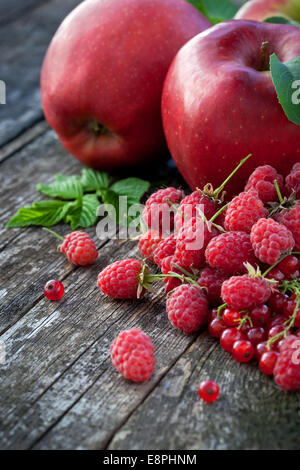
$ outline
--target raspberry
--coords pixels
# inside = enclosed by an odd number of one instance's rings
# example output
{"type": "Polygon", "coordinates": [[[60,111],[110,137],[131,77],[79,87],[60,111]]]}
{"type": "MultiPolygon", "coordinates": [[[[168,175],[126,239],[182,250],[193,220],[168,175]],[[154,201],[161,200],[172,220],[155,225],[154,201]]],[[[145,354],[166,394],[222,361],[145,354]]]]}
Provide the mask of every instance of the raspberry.
{"type": "Polygon", "coordinates": [[[252,227],[259,219],[268,215],[268,211],[264,207],[263,203],[258,197],[257,191],[253,190],[249,190],[249,191],[241,193],[232,200],[229,204],[227,208],[225,220],[225,228],[229,231],[242,231],[250,233],[252,227]]]}
{"type": "Polygon", "coordinates": [[[220,235],[212,239],[209,243],[206,249],[205,256],[208,263],[211,267],[218,269],[228,274],[236,274],[245,273],[246,269],[243,263],[248,262],[252,265],[255,265],[256,260],[250,240],[250,236],[244,232],[229,232],[220,235]]]}
{"type": "Polygon", "coordinates": [[[269,165],[257,167],[255,171],[251,174],[246,185],[245,190],[246,191],[253,188],[258,192],[259,199],[264,202],[274,202],[278,201],[278,197],[276,189],[274,184],[274,180],[277,180],[278,185],[281,192],[283,188],[283,177],[277,173],[276,169],[269,165]]]}
{"type": "Polygon", "coordinates": [[[255,254],[261,262],[271,265],[275,264],[279,259],[281,255],[293,249],[295,242],[292,233],[283,225],[271,219],[262,218],[252,227],[250,237],[255,254]]]}
{"type": "Polygon", "coordinates": [[[201,275],[198,281],[199,286],[206,288],[206,293],[209,304],[214,305],[218,305],[221,300],[221,288],[223,283],[227,278],[227,276],[221,272],[215,269],[207,267],[202,270],[201,275]]]}
{"type": "Polygon", "coordinates": [[[155,231],[150,229],[146,233],[142,235],[139,241],[138,246],[140,252],[143,257],[149,261],[154,263],[154,253],[156,249],[162,240],[162,239],[158,232],[155,231]]]}
{"type": "Polygon", "coordinates": [[[300,203],[297,203],[292,209],[288,210],[284,210],[280,213],[275,215],[274,219],[288,228],[292,234],[295,241],[295,250],[298,251],[300,250],[300,203]]]}
{"type": "Polygon", "coordinates": [[[223,283],[221,293],[223,301],[231,308],[239,311],[255,307],[265,303],[269,298],[271,294],[271,289],[267,281],[260,277],[251,277],[247,274],[242,276],[238,276],[232,277],[223,283]]]}
{"type": "Polygon", "coordinates": [[[134,382],[144,382],[148,380],[154,372],[155,364],[154,347],[148,335],[136,328],[121,332],[111,345],[110,349],[112,364],[123,377],[134,382]]]}
{"type": "Polygon", "coordinates": [[[185,197],[181,202],[178,208],[178,210],[175,216],[175,224],[177,231],[181,228],[183,224],[192,218],[199,217],[199,211],[196,209],[200,209],[204,214],[207,220],[210,220],[217,211],[218,209],[217,202],[203,194],[200,190],[196,190],[191,194],[185,197]]]}
{"type": "Polygon", "coordinates": [[[190,334],[199,330],[206,322],[208,318],[208,303],[205,294],[198,286],[183,284],[175,289],[168,299],[167,302],[167,309],[168,317],[173,326],[181,330],[186,334],[190,334]]]}
{"type": "Polygon", "coordinates": [[[215,382],[208,380],[210,381],[205,381],[200,384],[198,390],[198,394],[201,399],[208,403],[211,403],[217,400],[219,396],[219,386],[215,382]]]}
{"type": "Polygon", "coordinates": [[[144,294],[143,284],[146,274],[143,273],[143,262],[133,259],[127,259],[125,260],[117,261],[105,268],[98,276],[98,286],[102,292],[110,297],[117,299],[135,299],[144,294]]]}
{"type": "Polygon", "coordinates": [[[290,174],[286,177],[285,186],[286,192],[289,197],[294,191],[295,195],[295,196],[298,200],[300,197],[300,161],[293,166],[293,167],[290,174]]]}
{"type": "Polygon", "coordinates": [[[51,280],[46,283],[46,284],[44,288],[44,294],[46,298],[52,301],[57,301],[61,299],[63,297],[64,293],[64,287],[62,283],[56,280],[51,280]]]}
{"type": "Polygon", "coordinates": [[[184,223],[178,234],[177,239],[175,254],[176,257],[183,265],[192,267],[196,269],[201,268],[205,263],[205,250],[210,240],[218,233],[216,229],[212,227],[210,223],[205,223],[201,220],[194,218],[184,223]]]}
{"type": "Polygon", "coordinates": [[[153,229],[159,232],[163,229],[163,232],[172,231],[174,227],[174,210],[172,204],[177,204],[181,201],[183,197],[183,193],[182,191],[172,187],[167,188],[159,190],[150,196],[146,203],[145,208],[143,212],[143,219],[148,227],[153,229]]]}
{"type": "Polygon", "coordinates": [[[290,335],[285,339],[280,347],[280,354],[274,369],[275,382],[285,391],[296,391],[300,389],[300,341],[298,337],[293,335],[290,335]]]}
{"type": "MultiPolygon", "coordinates": [[[[179,260],[177,260],[175,256],[169,256],[162,261],[161,269],[163,274],[167,275],[172,272],[178,274],[183,275],[183,272],[179,269],[176,268],[173,263],[177,265],[181,268],[188,272],[192,275],[193,274],[190,269],[190,268],[183,266],[181,264],[179,260]]],[[[182,284],[181,280],[177,278],[170,277],[164,279],[164,283],[166,284],[165,290],[167,294],[182,284]]]]}
{"type": "Polygon", "coordinates": [[[85,266],[91,264],[96,260],[98,256],[98,252],[94,242],[87,233],[78,231],[69,234],[65,237],[63,242],[59,249],[68,259],[72,264],[79,266],[85,266]]]}
{"type": "Polygon", "coordinates": [[[174,236],[173,235],[168,238],[165,239],[160,242],[155,250],[153,255],[154,261],[160,268],[163,260],[163,259],[169,256],[173,256],[175,254],[176,244],[176,240],[174,236]]]}

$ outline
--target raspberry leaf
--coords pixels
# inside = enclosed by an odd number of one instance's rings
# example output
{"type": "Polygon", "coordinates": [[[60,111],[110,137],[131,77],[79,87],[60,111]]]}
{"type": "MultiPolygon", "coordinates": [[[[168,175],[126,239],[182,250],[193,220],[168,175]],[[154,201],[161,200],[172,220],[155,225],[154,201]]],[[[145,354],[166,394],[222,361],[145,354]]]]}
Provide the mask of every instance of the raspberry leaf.
{"type": "Polygon", "coordinates": [[[48,201],[35,202],[32,206],[20,208],[16,215],[10,220],[6,226],[6,228],[24,227],[35,225],[38,226],[42,226],[49,227],[55,225],[64,219],[67,213],[71,210],[75,203],[71,203],[63,201],[48,200],[48,201]]]}
{"type": "Polygon", "coordinates": [[[82,197],[83,195],[83,187],[81,182],[77,176],[66,176],[58,174],[55,178],[54,182],[48,185],[42,184],[37,184],[37,190],[50,197],[52,197],[66,200],[70,200],[82,197]]]}
{"type": "Polygon", "coordinates": [[[84,169],[83,168],[82,173],[81,181],[85,192],[88,192],[108,189],[109,185],[109,177],[108,173],[104,172],[95,171],[91,169],[84,169]]]}
{"type": "Polygon", "coordinates": [[[139,203],[142,197],[150,188],[150,182],[137,178],[133,178],[129,178],[119,181],[115,183],[111,186],[110,190],[117,194],[119,196],[127,196],[129,203],[134,204],[139,203]]]}
{"type": "Polygon", "coordinates": [[[270,58],[270,69],[272,78],[276,91],[278,99],[288,119],[294,123],[300,125],[300,57],[297,57],[287,62],[283,63],[277,58],[276,54],[272,54],[270,58]]]}
{"type": "Polygon", "coordinates": [[[68,212],[65,218],[66,222],[71,224],[72,229],[74,230],[78,228],[86,228],[92,226],[96,223],[98,217],[97,212],[99,206],[99,202],[98,198],[96,194],[86,194],[81,198],[77,200],[73,207],[71,211],[68,212]]]}

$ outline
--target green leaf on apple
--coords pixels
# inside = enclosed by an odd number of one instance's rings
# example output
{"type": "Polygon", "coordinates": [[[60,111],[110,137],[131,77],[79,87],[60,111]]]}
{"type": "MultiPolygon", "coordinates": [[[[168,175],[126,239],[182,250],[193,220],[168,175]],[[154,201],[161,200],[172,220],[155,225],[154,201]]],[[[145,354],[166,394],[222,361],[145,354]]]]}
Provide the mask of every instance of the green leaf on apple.
{"type": "Polygon", "coordinates": [[[62,221],[70,210],[74,207],[74,203],[64,201],[52,200],[35,202],[32,206],[20,208],[16,215],[10,220],[6,226],[6,228],[11,228],[32,226],[32,225],[48,227],[55,225],[62,221]]]}
{"type": "Polygon", "coordinates": [[[37,190],[48,196],[65,200],[70,200],[82,197],[83,195],[83,186],[80,180],[77,176],[66,176],[59,174],[57,174],[54,182],[48,185],[42,184],[37,184],[37,190]]]}
{"type": "Polygon", "coordinates": [[[282,16],[273,16],[275,17],[270,17],[264,20],[264,22],[276,24],[283,24],[288,25],[295,26],[299,28],[300,26],[300,25],[298,22],[294,21],[282,16]]]}
{"type": "Polygon", "coordinates": [[[276,91],[278,99],[288,119],[294,123],[300,125],[300,57],[297,57],[287,62],[283,63],[279,60],[275,53],[270,56],[270,69],[272,78],[276,91]]]}
{"type": "Polygon", "coordinates": [[[96,194],[87,194],[78,199],[71,210],[69,210],[65,218],[66,223],[70,223],[73,230],[80,228],[86,228],[94,225],[98,218],[97,211],[100,204],[98,198],[96,194]]]}
{"type": "Polygon", "coordinates": [[[238,6],[234,4],[232,0],[188,0],[189,2],[202,12],[202,14],[208,18],[211,23],[216,24],[233,18],[238,10],[238,6]]]}

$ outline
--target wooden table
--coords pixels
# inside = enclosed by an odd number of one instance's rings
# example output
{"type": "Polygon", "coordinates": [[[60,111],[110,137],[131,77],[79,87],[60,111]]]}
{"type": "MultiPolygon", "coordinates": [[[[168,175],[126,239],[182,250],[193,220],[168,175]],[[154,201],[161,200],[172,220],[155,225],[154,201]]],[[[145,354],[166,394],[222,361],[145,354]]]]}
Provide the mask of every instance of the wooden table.
{"type": "MultiPolygon", "coordinates": [[[[138,302],[112,301],[100,293],[96,283],[97,273],[110,262],[137,254],[136,243],[111,240],[98,241],[100,256],[96,264],[87,269],[71,267],[56,251],[56,242],[39,228],[6,230],[4,225],[20,206],[32,203],[40,197],[34,186],[39,182],[50,182],[55,173],[73,174],[80,171],[81,165],[64,151],[54,133],[44,121],[40,104],[39,77],[41,62],[50,39],[61,20],[80,0],[29,0],[24,7],[24,0],[2,1],[0,24],[0,78],[7,83],[7,106],[0,106],[0,189],[1,204],[0,227],[0,339],[6,348],[6,363],[0,366],[0,447],[6,449],[298,449],[300,444],[300,395],[281,392],[271,380],[261,374],[255,364],[240,365],[223,352],[217,342],[203,332],[198,335],[187,336],[172,328],[166,317],[163,289],[138,302]],[[111,367],[108,347],[121,330],[138,326],[151,336],[156,349],[157,365],[155,374],[149,382],[139,385],[128,383],[111,367]],[[213,405],[206,405],[197,398],[197,387],[200,381],[209,377],[216,380],[221,386],[221,398],[213,405]],[[58,278],[64,281],[66,293],[62,303],[51,303],[43,297],[43,286],[50,278],[58,278]]],[[[174,179],[174,171],[163,164],[159,171],[168,179],[174,179]]],[[[56,229],[62,234],[66,233],[67,227],[61,226],[56,229]]],[[[88,232],[95,238],[95,227],[88,232]]]]}

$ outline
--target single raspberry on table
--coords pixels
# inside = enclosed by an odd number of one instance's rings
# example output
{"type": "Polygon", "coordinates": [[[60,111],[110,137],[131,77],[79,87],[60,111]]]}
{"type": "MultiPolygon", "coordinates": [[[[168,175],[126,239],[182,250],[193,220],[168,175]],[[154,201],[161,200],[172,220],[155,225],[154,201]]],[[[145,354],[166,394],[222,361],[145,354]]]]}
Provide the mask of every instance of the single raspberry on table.
{"type": "Polygon", "coordinates": [[[286,226],[279,223],[272,219],[263,218],[254,224],[251,230],[250,237],[254,252],[258,259],[262,262],[271,265],[275,264],[279,260],[280,256],[292,250],[295,244],[293,236],[290,230],[288,230],[286,226]]]}
{"type": "Polygon", "coordinates": [[[148,335],[136,328],[135,328],[121,332],[111,345],[110,349],[112,364],[123,377],[134,382],[144,382],[149,380],[154,371],[155,365],[154,347],[148,335]]]}
{"type": "Polygon", "coordinates": [[[147,269],[141,261],[134,259],[127,259],[125,260],[117,261],[106,267],[98,276],[98,286],[102,292],[110,297],[117,299],[135,299],[143,295],[147,286],[147,269]]]}
{"type": "Polygon", "coordinates": [[[161,189],[150,196],[146,202],[145,208],[143,212],[143,219],[148,227],[153,229],[159,232],[164,228],[164,232],[170,230],[168,231],[172,231],[174,227],[174,210],[173,205],[179,204],[182,199],[184,195],[182,190],[177,189],[173,187],[169,187],[164,189],[161,189]],[[164,227],[161,226],[166,224],[166,226],[164,227]]]}
{"type": "Polygon", "coordinates": [[[266,165],[257,167],[253,173],[251,174],[245,187],[245,192],[251,189],[255,189],[258,193],[259,198],[265,203],[268,202],[274,202],[278,201],[278,197],[274,181],[275,179],[277,182],[281,192],[283,188],[283,179],[282,175],[278,174],[275,168],[269,165],[266,165]]]}
{"type": "Polygon", "coordinates": [[[156,249],[160,243],[163,239],[159,233],[156,231],[151,229],[141,236],[141,237],[138,244],[138,248],[142,256],[146,259],[153,263],[154,263],[154,253],[156,249]]]}
{"type": "Polygon", "coordinates": [[[259,198],[256,190],[249,190],[249,191],[241,193],[232,200],[229,204],[227,208],[225,220],[225,228],[229,231],[243,231],[247,233],[250,233],[252,227],[259,219],[268,216],[268,211],[264,207],[263,203],[259,198]]]}
{"type": "Polygon", "coordinates": [[[298,200],[300,197],[300,162],[297,162],[293,167],[290,173],[286,178],[285,183],[285,187],[286,193],[289,197],[292,193],[295,193],[295,196],[298,200]]]}
{"type": "Polygon", "coordinates": [[[244,263],[248,262],[252,265],[256,265],[256,260],[251,243],[249,234],[242,232],[228,232],[215,237],[210,241],[206,249],[205,254],[206,260],[209,265],[227,274],[238,274],[246,272],[247,269],[245,268],[244,263]]]}
{"type": "Polygon", "coordinates": [[[252,308],[263,304],[268,300],[271,294],[271,289],[268,282],[261,277],[252,277],[248,275],[244,275],[242,276],[234,276],[227,280],[223,283],[221,293],[223,301],[231,308],[239,311],[252,308]]]}
{"type": "Polygon", "coordinates": [[[164,239],[160,242],[155,250],[153,255],[154,261],[160,268],[162,263],[165,257],[172,256],[175,254],[176,244],[176,239],[173,234],[171,236],[165,239],[164,239]]]}
{"type": "Polygon", "coordinates": [[[208,303],[204,292],[201,288],[194,285],[184,284],[175,289],[168,299],[167,302],[167,309],[168,317],[173,326],[187,334],[193,333],[197,331],[207,322],[208,316],[208,303]]]}
{"type": "Polygon", "coordinates": [[[192,218],[182,226],[178,233],[175,254],[176,258],[184,265],[197,269],[203,267],[205,263],[205,250],[210,240],[218,234],[218,231],[209,223],[204,222],[200,219],[192,218]]]}
{"type": "Polygon", "coordinates": [[[198,284],[206,289],[206,294],[210,305],[218,305],[221,300],[221,288],[223,283],[228,277],[227,275],[217,270],[210,267],[205,267],[202,271],[199,279],[198,284]]]}
{"type": "Polygon", "coordinates": [[[178,231],[181,228],[183,224],[192,218],[200,217],[199,209],[202,211],[207,220],[210,220],[217,211],[218,207],[217,201],[214,200],[205,195],[202,191],[196,190],[191,194],[185,197],[181,202],[175,215],[175,226],[178,231]]]}
{"type": "Polygon", "coordinates": [[[63,253],[72,264],[79,266],[84,266],[92,264],[98,257],[98,252],[95,243],[87,233],[79,231],[77,231],[69,234],[63,239],[63,243],[59,246],[59,250],[63,253]]]}
{"type": "Polygon", "coordinates": [[[280,386],[283,390],[292,392],[300,389],[300,342],[299,337],[294,335],[290,335],[283,341],[280,347],[280,353],[275,366],[274,371],[275,382],[280,386]]]}
{"type": "Polygon", "coordinates": [[[299,252],[300,248],[300,202],[295,205],[290,209],[286,209],[279,213],[274,215],[274,219],[281,224],[282,224],[288,228],[292,234],[295,241],[295,245],[294,249],[299,252]]]}
{"type": "MultiPolygon", "coordinates": [[[[178,274],[182,276],[184,275],[183,270],[193,276],[192,270],[188,267],[182,266],[179,260],[174,256],[170,256],[163,259],[161,266],[161,270],[164,275],[172,274],[173,273],[178,274]],[[180,268],[176,268],[177,265],[180,268]],[[176,264],[176,266],[173,265],[176,264]]],[[[166,294],[167,294],[183,283],[183,278],[182,280],[178,278],[172,277],[168,277],[164,279],[165,287],[166,294]]]]}

